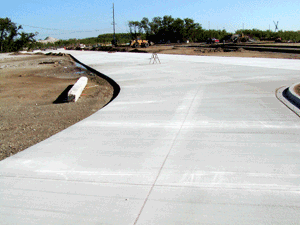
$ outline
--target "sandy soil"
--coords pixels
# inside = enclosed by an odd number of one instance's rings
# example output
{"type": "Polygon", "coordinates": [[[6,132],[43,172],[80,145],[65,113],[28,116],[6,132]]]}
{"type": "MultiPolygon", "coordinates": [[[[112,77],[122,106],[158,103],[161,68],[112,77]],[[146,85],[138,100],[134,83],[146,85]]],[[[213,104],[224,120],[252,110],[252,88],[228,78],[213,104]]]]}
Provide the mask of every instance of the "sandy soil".
{"type": "Polygon", "coordinates": [[[113,93],[113,88],[107,81],[100,78],[75,64],[69,56],[37,55],[18,55],[10,56],[0,58],[0,160],[25,149],[45,139],[66,128],[87,117],[101,108],[110,101],[113,93]],[[68,103],[64,102],[64,98],[59,97],[65,90],[75,83],[80,76],[87,76],[89,79],[87,86],[79,100],[75,103],[68,103]]]}
{"type": "Polygon", "coordinates": [[[299,95],[299,99],[300,97],[300,84],[299,84],[295,86],[294,89],[295,93],[299,95]]]}
{"type": "MultiPolygon", "coordinates": [[[[0,58],[0,160],[25,149],[43,140],[68,127],[85,118],[98,110],[108,103],[112,96],[113,92],[113,87],[106,81],[100,78],[80,67],[67,55],[46,55],[42,54],[28,55],[14,55],[4,54],[0,58]],[[54,103],[62,101],[59,96],[73,84],[82,75],[89,77],[89,82],[80,99],[75,103],[54,103]]],[[[174,54],[208,56],[235,57],[285,58],[290,59],[300,59],[300,55],[295,54],[259,52],[248,51],[240,49],[234,52],[223,52],[219,49],[213,50],[212,49],[174,46],[152,46],[146,49],[137,49],[140,51],[164,54],[174,54]]],[[[132,51],[130,47],[127,51],[132,51]]]]}

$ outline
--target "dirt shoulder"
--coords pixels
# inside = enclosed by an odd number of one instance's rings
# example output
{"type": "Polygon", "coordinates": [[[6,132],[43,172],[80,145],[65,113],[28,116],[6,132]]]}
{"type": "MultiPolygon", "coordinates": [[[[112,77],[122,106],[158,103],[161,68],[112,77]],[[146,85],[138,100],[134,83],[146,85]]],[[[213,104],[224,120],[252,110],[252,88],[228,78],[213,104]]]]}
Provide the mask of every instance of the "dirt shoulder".
{"type": "Polygon", "coordinates": [[[237,51],[224,52],[222,48],[215,48],[200,47],[202,48],[196,47],[185,47],[178,45],[179,46],[173,45],[174,46],[170,45],[171,46],[152,46],[146,49],[142,48],[138,49],[139,51],[143,51],[151,53],[167,54],[188,55],[209,56],[232,57],[240,57],[263,58],[273,58],[296,59],[300,59],[300,54],[282,53],[263,52],[255,51],[251,51],[243,49],[242,47],[236,50],[237,51]]]}
{"type": "Polygon", "coordinates": [[[113,93],[113,87],[105,80],[93,74],[76,64],[69,56],[43,55],[8,55],[10,56],[0,58],[0,160],[25,149],[43,140],[68,127],[89,116],[101,108],[109,102],[113,93]],[[54,102],[64,102],[58,98],[64,90],[74,84],[80,76],[87,76],[89,79],[88,83],[79,100],[75,103],[59,103],[55,104],[54,102]]]}
{"type": "MultiPolygon", "coordinates": [[[[256,51],[246,50],[241,46],[236,50],[225,51],[227,50],[220,47],[212,48],[207,45],[199,46],[196,44],[191,44],[187,47],[186,45],[180,44],[166,44],[164,45],[157,45],[151,46],[147,48],[139,48],[135,49],[131,47],[103,47],[95,48],[94,51],[125,52],[129,52],[152,53],[167,54],[186,55],[209,56],[230,57],[234,57],[269,58],[273,58],[294,59],[300,59],[300,54],[288,53],[273,52],[261,51],[256,51]]],[[[289,46],[293,46],[293,44],[289,44],[289,46]]]]}

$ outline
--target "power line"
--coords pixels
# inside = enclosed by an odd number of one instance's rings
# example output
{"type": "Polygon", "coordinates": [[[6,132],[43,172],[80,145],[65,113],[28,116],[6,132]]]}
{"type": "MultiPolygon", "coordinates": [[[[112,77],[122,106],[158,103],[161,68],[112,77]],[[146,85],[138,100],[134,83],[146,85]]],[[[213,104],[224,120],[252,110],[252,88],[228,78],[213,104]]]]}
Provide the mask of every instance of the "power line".
{"type": "Polygon", "coordinates": [[[98,31],[96,32],[101,31],[97,29],[91,30],[68,30],[62,29],[50,28],[40,27],[23,24],[20,24],[20,25],[33,28],[46,30],[50,30],[54,31],[52,30],[58,31],[71,32],[75,33],[76,32],[91,32],[98,31]]]}

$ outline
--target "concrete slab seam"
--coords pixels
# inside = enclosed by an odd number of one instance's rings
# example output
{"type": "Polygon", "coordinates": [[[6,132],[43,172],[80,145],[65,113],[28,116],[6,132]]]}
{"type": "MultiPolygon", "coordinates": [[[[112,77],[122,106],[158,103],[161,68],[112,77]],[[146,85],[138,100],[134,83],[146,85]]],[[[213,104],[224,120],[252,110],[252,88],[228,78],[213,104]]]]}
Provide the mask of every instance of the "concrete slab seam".
{"type": "Polygon", "coordinates": [[[160,168],[152,186],[151,187],[147,196],[144,202],[136,219],[134,223],[134,225],[136,225],[145,206],[151,194],[154,187],[155,186],[165,164],[172,150],[177,139],[188,116],[191,108],[194,102],[197,95],[198,95],[199,91],[201,88],[199,87],[193,98],[192,102],[191,102],[184,119],[175,137],[165,158],[160,168]]]}

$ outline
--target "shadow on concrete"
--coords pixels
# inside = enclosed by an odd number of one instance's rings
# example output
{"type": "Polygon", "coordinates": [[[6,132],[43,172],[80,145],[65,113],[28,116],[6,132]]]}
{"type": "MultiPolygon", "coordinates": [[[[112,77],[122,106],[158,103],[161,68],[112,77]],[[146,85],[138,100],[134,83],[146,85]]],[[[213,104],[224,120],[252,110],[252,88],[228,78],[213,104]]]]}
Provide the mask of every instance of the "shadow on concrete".
{"type": "Polygon", "coordinates": [[[68,103],[68,94],[69,90],[73,87],[73,85],[69,85],[57,98],[53,103],[54,104],[68,103]]]}

